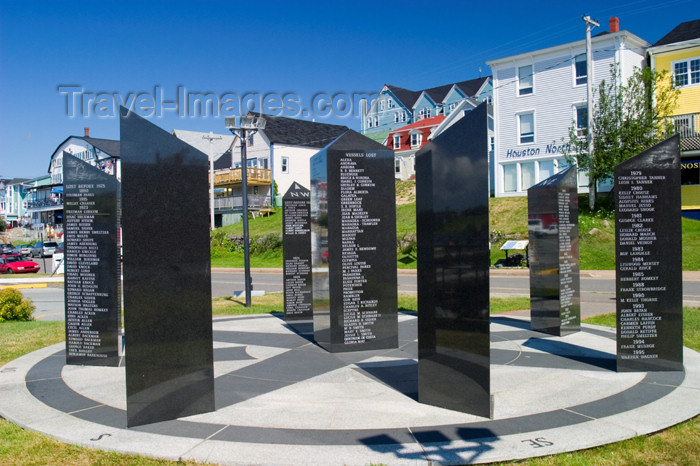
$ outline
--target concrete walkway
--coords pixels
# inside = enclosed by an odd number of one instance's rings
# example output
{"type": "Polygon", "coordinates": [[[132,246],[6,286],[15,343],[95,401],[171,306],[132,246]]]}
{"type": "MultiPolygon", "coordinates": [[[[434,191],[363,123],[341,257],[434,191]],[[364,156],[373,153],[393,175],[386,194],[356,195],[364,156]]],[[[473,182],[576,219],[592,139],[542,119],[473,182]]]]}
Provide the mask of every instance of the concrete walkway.
{"type": "Polygon", "coordinates": [[[416,316],[400,314],[400,347],[396,350],[330,354],[314,344],[308,326],[293,329],[274,315],[235,316],[214,318],[216,395],[215,412],[134,428],[126,428],[125,369],[65,365],[64,344],[58,344],[24,356],[0,368],[0,415],[26,428],[45,433],[65,442],[96,448],[178,460],[185,459],[223,464],[397,465],[459,464],[510,460],[583,449],[661,430],[700,413],[700,353],[684,350],[685,372],[615,373],[615,330],[585,325],[582,332],[559,338],[529,331],[529,324],[525,319],[493,315],[491,327],[491,369],[492,419],[484,418],[425,405],[417,401],[416,316]]]}

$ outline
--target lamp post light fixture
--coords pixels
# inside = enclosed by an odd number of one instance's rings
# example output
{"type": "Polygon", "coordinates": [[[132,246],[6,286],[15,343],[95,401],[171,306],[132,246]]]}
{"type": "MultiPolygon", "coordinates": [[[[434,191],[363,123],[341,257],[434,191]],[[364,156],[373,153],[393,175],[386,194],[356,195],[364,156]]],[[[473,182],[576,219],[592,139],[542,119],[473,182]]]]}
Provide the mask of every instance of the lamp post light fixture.
{"type": "Polygon", "coordinates": [[[247,176],[247,162],[246,153],[247,137],[265,128],[266,120],[261,117],[252,115],[240,116],[240,124],[238,124],[236,117],[225,118],[225,122],[226,128],[239,138],[241,149],[242,200],[242,208],[244,255],[244,279],[246,308],[251,306],[252,282],[250,272],[249,234],[248,213],[247,176]]]}

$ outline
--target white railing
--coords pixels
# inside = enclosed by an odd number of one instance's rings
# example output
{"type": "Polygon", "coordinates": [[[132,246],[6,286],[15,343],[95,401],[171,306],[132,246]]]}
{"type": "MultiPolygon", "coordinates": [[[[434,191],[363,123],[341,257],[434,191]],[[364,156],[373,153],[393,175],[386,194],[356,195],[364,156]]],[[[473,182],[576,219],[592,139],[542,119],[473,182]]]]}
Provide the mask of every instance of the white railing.
{"type": "Polygon", "coordinates": [[[677,133],[679,133],[681,138],[700,137],[700,113],[694,113],[690,114],[677,115],[669,117],[673,122],[674,128],[677,133]]]}
{"type": "MultiPolygon", "coordinates": [[[[228,197],[218,197],[214,199],[214,205],[216,210],[242,210],[242,200],[241,196],[230,196],[228,197]]],[[[264,195],[248,195],[248,203],[249,209],[258,209],[268,207],[271,203],[270,196],[264,195]]]]}

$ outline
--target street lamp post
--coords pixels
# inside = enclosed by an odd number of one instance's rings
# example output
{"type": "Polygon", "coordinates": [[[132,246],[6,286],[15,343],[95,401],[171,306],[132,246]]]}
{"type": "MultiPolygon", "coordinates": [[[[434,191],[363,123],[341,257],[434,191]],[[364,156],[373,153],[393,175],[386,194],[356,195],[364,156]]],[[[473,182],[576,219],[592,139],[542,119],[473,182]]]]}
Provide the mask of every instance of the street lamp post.
{"type": "Polygon", "coordinates": [[[211,130],[208,135],[204,135],[202,139],[207,139],[209,142],[209,158],[210,168],[209,166],[210,174],[210,228],[212,231],[215,227],[215,217],[214,194],[214,163],[212,146],[214,140],[219,140],[223,138],[220,136],[214,136],[214,134],[211,130]]]}
{"type": "Polygon", "coordinates": [[[240,117],[240,125],[236,125],[236,117],[226,118],[226,128],[239,138],[241,146],[242,193],[243,231],[244,255],[244,278],[246,301],[246,308],[251,306],[252,281],[250,273],[249,235],[248,212],[247,179],[247,164],[246,153],[247,137],[264,128],[266,122],[265,118],[249,115],[240,117]]]}

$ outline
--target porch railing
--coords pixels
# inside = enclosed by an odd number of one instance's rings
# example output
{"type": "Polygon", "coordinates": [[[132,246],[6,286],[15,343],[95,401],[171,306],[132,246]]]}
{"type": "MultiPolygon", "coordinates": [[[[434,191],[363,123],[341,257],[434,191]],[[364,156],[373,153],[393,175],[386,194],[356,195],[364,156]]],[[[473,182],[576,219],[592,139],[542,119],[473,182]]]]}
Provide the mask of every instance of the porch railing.
{"type": "MultiPolygon", "coordinates": [[[[230,196],[226,197],[218,197],[214,199],[214,204],[215,210],[242,210],[242,200],[241,196],[230,196]]],[[[265,208],[271,205],[271,199],[269,195],[252,195],[248,194],[248,203],[249,209],[255,210],[265,208]]]]}
{"type": "Polygon", "coordinates": [[[700,113],[693,113],[691,114],[675,115],[668,118],[672,120],[675,131],[679,133],[681,138],[700,137],[700,113]]]}
{"type": "MultiPolygon", "coordinates": [[[[217,186],[234,185],[242,183],[242,168],[231,168],[229,169],[217,170],[214,174],[214,185],[217,186]]],[[[247,170],[247,179],[248,183],[265,184],[269,184],[272,178],[271,171],[272,170],[259,168],[249,168],[247,170]]]]}

